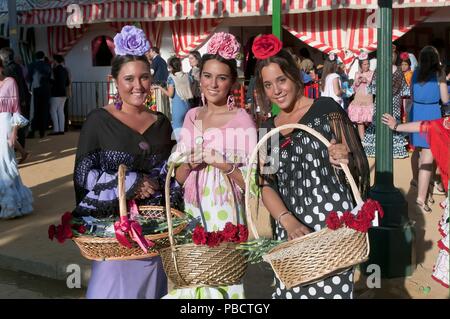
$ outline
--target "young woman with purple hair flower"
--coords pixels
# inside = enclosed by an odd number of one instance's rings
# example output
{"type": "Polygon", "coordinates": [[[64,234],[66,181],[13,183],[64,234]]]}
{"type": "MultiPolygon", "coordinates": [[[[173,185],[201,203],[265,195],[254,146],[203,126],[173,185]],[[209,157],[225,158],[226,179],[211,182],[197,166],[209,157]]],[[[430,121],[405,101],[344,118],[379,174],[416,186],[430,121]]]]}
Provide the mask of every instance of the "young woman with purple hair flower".
{"type": "MultiPolygon", "coordinates": [[[[92,111],[88,116],[83,126],[80,136],[73,175],[77,206],[73,213],[74,216],[91,219],[95,218],[118,217],[117,171],[120,164],[125,164],[127,168],[125,186],[127,200],[134,200],[139,205],[163,205],[163,197],[162,186],[166,177],[166,166],[167,160],[175,143],[171,138],[172,130],[169,120],[161,113],[148,110],[144,105],[151,83],[150,65],[144,54],[148,51],[150,46],[142,30],[132,26],[125,26],[119,34],[114,38],[116,55],[112,62],[112,74],[118,93],[115,103],[92,111]]],[[[167,293],[167,279],[159,256],[149,259],[118,261],[94,261],[86,298],[109,298],[146,299],[159,298],[167,293]]],[[[173,195],[179,194],[174,186],[173,195]]]]}

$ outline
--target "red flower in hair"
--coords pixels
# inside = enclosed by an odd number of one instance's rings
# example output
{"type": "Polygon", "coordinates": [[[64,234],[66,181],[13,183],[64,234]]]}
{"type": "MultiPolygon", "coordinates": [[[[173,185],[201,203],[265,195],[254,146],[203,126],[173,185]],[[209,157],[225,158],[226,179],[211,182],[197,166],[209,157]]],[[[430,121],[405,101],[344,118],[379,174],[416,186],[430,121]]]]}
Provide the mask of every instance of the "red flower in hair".
{"type": "Polygon", "coordinates": [[[402,60],[406,60],[409,59],[409,54],[406,52],[402,52],[400,55],[400,59],[402,60]]]}
{"type": "Polygon", "coordinates": [[[255,39],[252,46],[252,51],[254,55],[257,59],[266,59],[275,55],[282,49],[282,43],[277,37],[272,34],[266,34],[268,35],[263,35],[256,38],[255,39]]]}

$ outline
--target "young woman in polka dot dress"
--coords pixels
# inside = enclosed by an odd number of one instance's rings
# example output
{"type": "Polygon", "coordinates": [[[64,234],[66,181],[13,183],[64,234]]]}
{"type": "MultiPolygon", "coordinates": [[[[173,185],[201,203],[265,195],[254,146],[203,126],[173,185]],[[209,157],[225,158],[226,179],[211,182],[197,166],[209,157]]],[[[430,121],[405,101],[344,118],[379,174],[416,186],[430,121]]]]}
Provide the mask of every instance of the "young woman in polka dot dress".
{"type": "MultiPolygon", "coordinates": [[[[362,195],[366,193],[369,180],[368,164],[356,130],[352,125],[345,112],[332,98],[324,97],[315,101],[302,95],[303,85],[298,78],[299,71],[287,52],[282,50],[272,56],[258,61],[256,69],[257,87],[261,94],[266,96],[280,108],[280,113],[263,124],[268,130],[285,124],[296,123],[308,125],[323,135],[329,140],[336,140],[328,149],[313,136],[301,130],[282,131],[279,137],[278,145],[272,141],[267,147],[267,154],[270,160],[266,166],[278,164],[277,170],[272,174],[258,173],[264,203],[276,222],[276,239],[293,239],[321,229],[326,226],[326,217],[332,211],[345,212],[353,207],[352,196],[342,171],[337,168],[339,162],[348,163],[359,185],[362,195]]],[[[272,298],[294,298],[298,299],[319,298],[353,298],[353,269],[349,269],[341,273],[331,276],[319,282],[287,289],[276,277],[276,289],[272,298]]]]}
{"type": "MultiPolygon", "coordinates": [[[[188,111],[180,135],[180,140],[176,150],[182,152],[193,151],[188,163],[182,164],[176,171],[176,178],[179,183],[184,185],[184,195],[185,211],[192,217],[198,219],[207,231],[213,231],[222,230],[227,222],[233,222],[233,216],[236,208],[239,215],[237,219],[238,223],[244,224],[244,201],[243,197],[245,169],[250,153],[256,145],[257,138],[255,125],[251,117],[244,110],[231,107],[227,102],[232,86],[235,82],[237,77],[236,61],[225,59],[218,55],[207,54],[203,56],[200,72],[200,85],[207,102],[205,106],[194,108],[188,111]],[[225,182],[228,177],[231,183],[225,182]]],[[[238,284],[225,287],[210,287],[175,289],[164,298],[209,299],[219,299],[244,298],[243,284],[238,284]]]]}

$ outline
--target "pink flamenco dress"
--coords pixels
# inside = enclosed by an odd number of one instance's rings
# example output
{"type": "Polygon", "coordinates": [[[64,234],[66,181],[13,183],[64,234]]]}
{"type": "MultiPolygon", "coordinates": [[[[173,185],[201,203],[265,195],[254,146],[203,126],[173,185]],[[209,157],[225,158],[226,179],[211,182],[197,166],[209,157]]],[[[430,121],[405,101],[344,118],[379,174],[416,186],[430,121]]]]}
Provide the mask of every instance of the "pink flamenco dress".
{"type": "Polygon", "coordinates": [[[368,86],[372,81],[374,71],[368,71],[362,73],[358,72],[356,73],[354,85],[353,85],[355,92],[355,96],[353,100],[350,104],[348,110],[348,115],[351,121],[355,123],[368,123],[372,122],[373,114],[374,110],[373,99],[373,95],[368,92],[368,86]]]}

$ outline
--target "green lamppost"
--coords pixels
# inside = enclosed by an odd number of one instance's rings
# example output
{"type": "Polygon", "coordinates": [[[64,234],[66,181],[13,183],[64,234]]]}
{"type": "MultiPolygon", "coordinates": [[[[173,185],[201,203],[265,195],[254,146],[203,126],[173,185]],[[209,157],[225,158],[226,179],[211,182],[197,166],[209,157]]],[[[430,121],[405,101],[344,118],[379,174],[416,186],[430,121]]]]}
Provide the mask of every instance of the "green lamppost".
{"type": "Polygon", "coordinates": [[[379,9],[377,23],[377,47],[376,114],[376,131],[375,182],[368,196],[379,201],[383,208],[385,214],[378,227],[372,228],[369,232],[371,248],[369,260],[363,266],[363,270],[369,275],[372,268],[366,269],[369,265],[374,264],[380,266],[381,276],[387,278],[404,277],[412,274],[414,267],[412,248],[414,229],[408,218],[408,206],[404,197],[393,184],[393,150],[392,133],[387,126],[382,124],[381,117],[383,113],[392,113],[392,0],[378,0],[379,9]]]}
{"type": "Polygon", "coordinates": [[[14,51],[15,55],[20,55],[18,43],[18,37],[17,18],[16,1],[14,0],[8,0],[8,13],[9,17],[8,21],[9,29],[9,39],[10,45],[9,45],[14,51]]]}
{"type": "MultiPolygon", "coordinates": [[[[281,0],[273,0],[272,3],[272,34],[276,36],[282,41],[282,20],[281,22],[282,15],[281,4],[281,0]]],[[[280,111],[278,106],[274,104],[272,104],[272,115],[277,115],[280,111]]]]}

